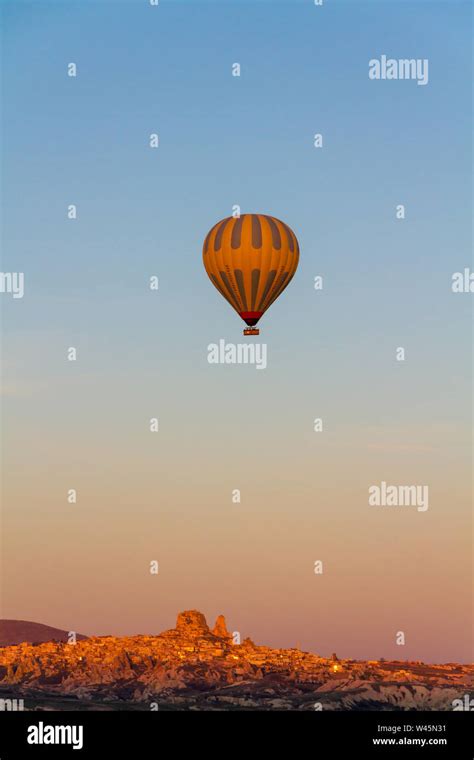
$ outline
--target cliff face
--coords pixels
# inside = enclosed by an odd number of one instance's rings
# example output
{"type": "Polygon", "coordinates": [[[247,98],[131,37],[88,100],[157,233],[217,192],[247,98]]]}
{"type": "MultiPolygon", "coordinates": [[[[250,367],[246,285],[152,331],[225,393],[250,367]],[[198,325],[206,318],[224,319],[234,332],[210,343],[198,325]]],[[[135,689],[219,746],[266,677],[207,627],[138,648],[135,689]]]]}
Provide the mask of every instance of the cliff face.
{"type": "Polygon", "coordinates": [[[227,630],[224,616],[219,616],[211,632],[201,612],[194,610],[179,613],[176,627],[157,636],[111,637],[93,637],[73,644],[50,642],[37,645],[25,644],[0,648],[0,691],[7,689],[21,695],[66,695],[103,704],[113,700],[142,704],[145,710],[150,702],[196,709],[248,708],[315,709],[315,703],[324,703],[327,709],[351,709],[380,703],[410,709],[452,709],[452,700],[472,691],[474,683],[474,667],[453,665],[430,666],[417,663],[361,662],[324,658],[294,649],[281,650],[255,645],[249,638],[237,645],[227,630]]]}

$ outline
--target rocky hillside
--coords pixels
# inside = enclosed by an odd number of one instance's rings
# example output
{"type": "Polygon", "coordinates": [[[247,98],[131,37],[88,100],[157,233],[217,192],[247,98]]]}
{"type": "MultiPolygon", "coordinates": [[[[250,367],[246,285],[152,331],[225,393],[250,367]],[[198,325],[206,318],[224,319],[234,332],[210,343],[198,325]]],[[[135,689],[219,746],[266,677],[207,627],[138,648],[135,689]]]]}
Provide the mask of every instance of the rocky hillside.
{"type": "Polygon", "coordinates": [[[474,690],[474,666],[452,665],[426,665],[421,663],[339,660],[334,656],[330,659],[296,649],[282,650],[256,645],[248,638],[239,643],[228,633],[223,616],[219,616],[212,631],[201,613],[194,610],[178,614],[176,627],[157,636],[109,637],[93,637],[73,644],[50,642],[36,645],[24,644],[0,649],[0,691],[24,698],[28,709],[51,709],[51,700],[57,700],[56,710],[61,708],[61,702],[75,700],[79,709],[221,709],[453,709],[452,702],[474,690]]]}

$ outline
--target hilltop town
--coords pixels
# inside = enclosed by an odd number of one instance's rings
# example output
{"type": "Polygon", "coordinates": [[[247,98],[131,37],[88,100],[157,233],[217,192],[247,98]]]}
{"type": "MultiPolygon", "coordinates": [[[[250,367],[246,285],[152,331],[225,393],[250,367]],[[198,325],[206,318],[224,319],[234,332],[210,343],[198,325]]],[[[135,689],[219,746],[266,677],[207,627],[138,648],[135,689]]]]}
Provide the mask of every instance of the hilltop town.
{"type": "Polygon", "coordinates": [[[23,699],[26,710],[61,709],[220,710],[224,709],[255,710],[349,710],[358,709],[453,710],[474,688],[474,666],[457,664],[431,665],[415,662],[360,661],[323,657],[296,649],[276,649],[256,645],[249,637],[237,644],[227,630],[224,616],[219,616],[214,627],[210,629],[204,616],[196,610],[179,613],[175,628],[154,636],[143,635],[128,637],[99,636],[80,640],[73,644],[57,641],[0,647],[0,697],[23,699]]]}

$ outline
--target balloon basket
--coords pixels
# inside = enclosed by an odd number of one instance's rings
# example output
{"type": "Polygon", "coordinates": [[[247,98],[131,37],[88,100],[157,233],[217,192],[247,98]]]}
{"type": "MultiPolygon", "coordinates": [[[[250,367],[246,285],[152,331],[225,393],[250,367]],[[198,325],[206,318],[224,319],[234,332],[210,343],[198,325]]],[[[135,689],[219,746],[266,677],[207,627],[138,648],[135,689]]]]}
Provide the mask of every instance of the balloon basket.
{"type": "Polygon", "coordinates": [[[255,328],[247,328],[243,330],[243,334],[244,336],[259,335],[259,329],[255,328]]]}

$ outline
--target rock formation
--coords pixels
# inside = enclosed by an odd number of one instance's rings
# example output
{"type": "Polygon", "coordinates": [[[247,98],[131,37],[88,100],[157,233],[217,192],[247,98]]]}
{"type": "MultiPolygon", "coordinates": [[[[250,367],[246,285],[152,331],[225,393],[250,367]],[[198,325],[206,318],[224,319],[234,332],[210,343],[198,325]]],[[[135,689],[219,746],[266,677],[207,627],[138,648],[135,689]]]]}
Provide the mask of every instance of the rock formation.
{"type": "Polygon", "coordinates": [[[276,649],[256,645],[247,637],[238,645],[228,633],[224,617],[220,614],[211,632],[204,616],[195,609],[178,614],[176,627],[157,636],[93,637],[72,644],[50,641],[46,643],[0,647],[0,699],[5,695],[23,698],[27,709],[122,709],[125,703],[141,704],[148,710],[150,702],[158,702],[161,709],[293,709],[314,710],[315,702],[324,702],[324,709],[453,709],[453,701],[474,692],[474,665],[429,665],[416,662],[376,661],[362,662],[324,657],[297,649],[276,649]]]}
{"type": "Polygon", "coordinates": [[[225,617],[222,614],[217,617],[214,627],[212,631],[215,636],[226,638],[231,636],[227,630],[225,617]]]}
{"type": "Polygon", "coordinates": [[[189,611],[185,611],[178,614],[176,626],[176,630],[185,632],[191,636],[195,634],[197,635],[209,633],[209,628],[205,616],[197,610],[191,610],[189,611]]]}

